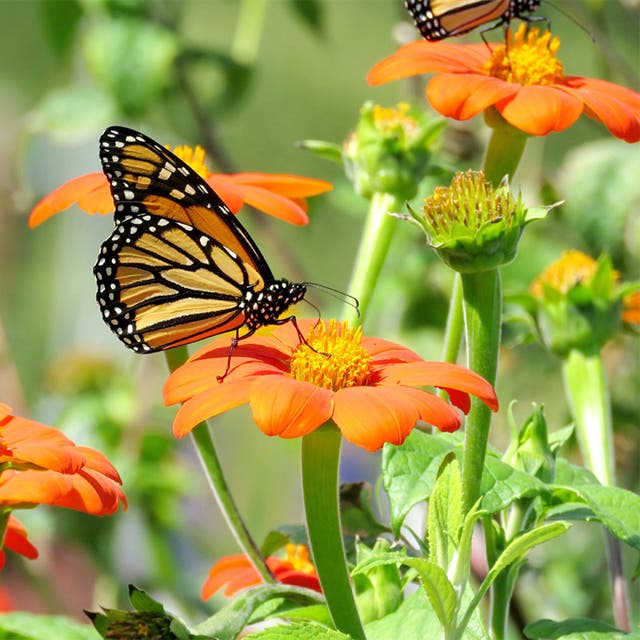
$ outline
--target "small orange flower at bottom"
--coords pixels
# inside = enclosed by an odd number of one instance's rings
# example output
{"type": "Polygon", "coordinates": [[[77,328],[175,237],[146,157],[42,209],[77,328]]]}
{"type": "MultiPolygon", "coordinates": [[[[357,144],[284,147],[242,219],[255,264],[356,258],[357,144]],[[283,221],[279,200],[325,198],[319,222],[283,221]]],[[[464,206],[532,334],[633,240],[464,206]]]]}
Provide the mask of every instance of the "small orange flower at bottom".
{"type": "MultiPolygon", "coordinates": [[[[239,554],[225,557],[218,561],[209,571],[209,576],[203,585],[201,594],[203,600],[207,600],[225,585],[224,594],[229,597],[242,590],[262,583],[262,579],[249,560],[248,556],[239,554]]],[[[312,563],[310,562],[307,547],[303,545],[286,544],[286,558],[282,559],[277,557],[271,556],[266,559],[266,564],[278,582],[285,584],[303,587],[321,592],[319,580],[312,563]]]]}
{"type": "Polygon", "coordinates": [[[303,343],[291,323],[277,327],[270,336],[254,336],[242,341],[233,351],[230,370],[221,383],[217,379],[226,372],[231,337],[222,338],[199,350],[169,377],[164,388],[165,404],[184,403],[174,419],[174,434],[181,438],[203,420],[248,402],[255,422],[265,434],[291,438],[304,436],[331,419],[346,439],[370,451],[378,450],[386,443],[401,444],[420,419],[445,431],[455,431],[462,425],[457,410],[440,397],[416,387],[431,386],[446,389],[452,403],[466,413],[470,405],[469,394],[475,395],[494,411],[498,409],[498,402],[492,386],[476,373],[455,364],[424,361],[414,352],[398,344],[381,339],[362,336],[361,329],[351,329],[344,323],[301,320],[299,326],[313,350],[303,343]]]}

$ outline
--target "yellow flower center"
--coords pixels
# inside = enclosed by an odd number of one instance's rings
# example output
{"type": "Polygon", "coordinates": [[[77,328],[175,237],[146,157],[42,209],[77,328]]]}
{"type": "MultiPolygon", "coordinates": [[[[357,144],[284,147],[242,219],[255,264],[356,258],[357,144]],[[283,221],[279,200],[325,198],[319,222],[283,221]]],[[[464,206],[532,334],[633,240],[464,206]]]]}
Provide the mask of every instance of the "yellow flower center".
{"type": "Polygon", "coordinates": [[[397,104],[397,108],[389,108],[378,105],[373,105],[373,121],[375,126],[379,132],[386,136],[393,136],[397,134],[399,129],[403,130],[406,137],[410,139],[418,134],[420,129],[419,125],[415,119],[408,114],[412,106],[405,102],[401,102],[397,104]]]}
{"type": "Polygon", "coordinates": [[[370,354],[361,346],[362,332],[360,326],[356,329],[349,328],[346,322],[339,323],[335,320],[331,320],[328,326],[321,322],[312,329],[306,337],[307,342],[312,348],[301,342],[292,355],[290,362],[290,375],[297,380],[308,382],[320,387],[336,391],[343,388],[366,385],[370,375],[370,354]]]}
{"type": "MultiPolygon", "coordinates": [[[[597,262],[589,256],[577,250],[568,250],[563,253],[560,259],[548,266],[532,283],[530,289],[532,295],[540,300],[544,298],[543,283],[562,293],[566,293],[574,287],[580,284],[590,285],[597,268],[597,262]]],[[[619,276],[619,272],[613,271],[612,276],[615,282],[619,276]]]]}
{"type": "Polygon", "coordinates": [[[449,186],[437,186],[432,195],[424,200],[423,214],[435,231],[448,234],[454,224],[461,224],[468,229],[477,229],[487,222],[503,221],[507,227],[512,223],[517,209],[517,202],[506,188],[494,188],[482,171],[469,170],[465,172],[459,172],[455,174],[449,186]]]}
{"type": "MultiPolygon", "coordinates": [[[[205,159],[206,153],[203,147],[196,145],[195,149],[187,145],[181,145],[175,147],[172,151],[176,156],[182,160],[194,170],[201,177],[206,180],[211,173],[205,163],[205,159]]],[[[170,146],[168,144],[166,148],[171,150],[170,146]]]]}
{"type": "Polygon", "coordinates": [[[485,70],[487,74],[506,81],[523,85],[550,85],[556,83],[563,75],[563,64],[555,57],[561,42],[549,32],[545,32],[540,36],[540,30],[536,28],[528,30],[524,22],[513,36],[509,30],[506,44],[500,45],[493,50],[491,60],[486,63],[485,70]]]}
{"type": "Polygon", "coordinates": [[[306,545],[297,545],[290,543],[285,546],[286,554],[286,559],[293,567],[296,571],[300,571],[304,573],[311,574],[315,573],[315,569],[310,560],[308,550],[306,545]]]}

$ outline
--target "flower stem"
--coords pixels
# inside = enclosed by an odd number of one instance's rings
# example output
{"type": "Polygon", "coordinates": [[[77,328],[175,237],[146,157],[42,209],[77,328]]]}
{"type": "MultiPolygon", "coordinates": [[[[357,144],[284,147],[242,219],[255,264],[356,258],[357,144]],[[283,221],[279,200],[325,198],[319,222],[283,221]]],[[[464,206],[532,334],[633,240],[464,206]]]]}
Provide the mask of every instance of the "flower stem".
{"type": "Polygon", "coordinates": [[[615,485],[615,478],[613,456],[613,439],[610,406],[606,386],[602,359],[599,352],[588,354],[574,348],[563,362],[563,374],[565,390],[570,408],[575,420],[577,440],[586,465],[603,485],[615,485]]]}
{"type": "Polygon", "coordinates": [[[373,292],[388,252],[396,225],[397,220],[388,214],[400,208],[401,204],[397,198],[390,194],[377,192],[372,195],[364,231],[362,236],[349,287],[349,293],[359,299],[360,307],[360,317],[352,307],[345,305],[343,316],[351,326],[356,326],[364,321],[373,292]]]}
{"type": "MultiPolygon", "coordinates": [[[[197,425],[190,434],[194,443],[199,459],[207,477],[211,489],[234,537],[265,583],[272,583],[277,582],[268,568],[258,546],[249,532],[240,514],[227,484],[217,452],[206,422],[197,425]]],[[[164,352],[169,369],[173,372],[187,360],[188,355],[186,347],[178,347],[164,352]]]]}
{"type": "Polygon", "coordinates": [[[338,484],[338,473],[341,438],[340,432],[332,423],[327,423],[302,438],[302,472],[304,499],[307,527],[313,559],[330,613],[336,628],[356,640],[366,639],[357,610],[347,568],[343,544],[339,511],[338,484]]]}
{"type": "Polygon", "coordinates": [[[263,28],[267,4],[267,0],[241,0],[236,28],[231,46],[231,55],[236,62],[247,65],[252,65],[257,58],[261,35],[263,28]]]}
{"type": "Polygon", "coordinates": [[[451,293],[444,337],[443,356],[443,361],[450,363],[456,363],[457,361],[464,325],[463,307],[462,306],[463,295],[462,281],[459,273],[455,273],[451,293]]]}
{"type": "Polygon", "coordinates": [[[485,111],[485,121],[491,128],[492,132],[484,159],[483,168],[486,178],[492,182],[495,186],[499,185],[504,177],[508,176],[511,181],[524,151],[528,137],[525,133],[507,123],[493,107],[485,111]]]}
{"type": "MultiPolygon", "coordinates": [[[[498,352],[500,342],[501,296],[500,276],[497,270],[478,273],[462,274],[463,293],[467,348],[467,363],[469,368],[482,376],[493,385],[496,377],[498,352]]],[[[484,403],[476,398],[472,398],[471,407],[466,421],[462,476],[463,507],[466,513],[474,505],[480,494],[480,487],[488,439],[491,413],[484,403]]]]}

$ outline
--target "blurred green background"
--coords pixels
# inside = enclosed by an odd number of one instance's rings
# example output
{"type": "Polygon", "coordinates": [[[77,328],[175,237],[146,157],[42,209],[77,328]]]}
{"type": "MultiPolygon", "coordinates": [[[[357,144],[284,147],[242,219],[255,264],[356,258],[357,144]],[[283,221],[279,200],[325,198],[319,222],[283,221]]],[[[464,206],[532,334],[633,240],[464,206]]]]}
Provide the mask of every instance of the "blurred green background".
{"type": "MultiPolygon", "coordinates": [[[[83,617],[80,610],[117,605],[130,581],[163,597],[168,606],[197,616],[212,608],[197,598],[210,564],[236,548],[201,476],[190,441],[175,442],[169,431],[174,410],[161,408],[161,388],[167,372],[162,355],[140,357],[125,350],[102,322],[95,299],[92,269],[99,245],[111,230],[111,216],[87,216],[74,207],[29,231],[28,212],[41,197],[70,178],[99,169],[97,141],[105,126],[124,123],[168,144],[205,144],[215,134],[220,152],[208,158],[210,169],[294,173],[333,181],[334,191],[311,201],[309,226],[295,228],[247,209],[240,214],[277,274],[346,289],[367,205],[351,188],[339,168],[295,147],[303,139],[344,140],[357,121],[359,107],[370,98],[387,107],[407,98],[427,109],[421,79],[370,88],[364,80],[368,69],[402,42],[416,38],[401,0],[14,0],[0,4],[0,379],[0,399],[19,413],[59,427],[76,442],[102,449],[119,468],[130,503],[129,511],[104,520],[44,508],[20,515],[42,555],[35,563],[11,558],[2,576],[19,608],[83,617]]],[[[518,292],[565,248],[577,248],[596,256],[606,249],[625,279],[640,277],[640,156],[636,148],[610,137],[601,125],[585,117],[564,133],[530,140],[515,183],[529,206],[567,200],[546,222],[528,227],[517,261],[504,270],[505,292],[518,292]]],[[[428,359],[439,359],[450,275],[425,246],[423,236],[411,225],[400,225],[365,328],[367,333],[406,343],[428,359]]],[[[258,541],[280,524],[303,522],[296,443],[266,438],[253,426],[244,408],[215,421],[215,438],[239,505],[258,541]]],[[[603,77],[638,90],[639,8],[634,0],[555,0],[574,21],[543,2],[542,10],[563,42],[559,53],[568,74],[603,77]]],[[[608,617],[600,536],[596,527],[577,527],[568,543],[537,555],[526,572],[519,598],[525,618],[587,615],[608,617]]],[[[513,397],[521,402],[515,413],[524,418],[532,401],[544,403],[552,430],[569,422],[557,361],[532,344],[503,349],[498,391],[504,408],[513,397]]],[[[621,485],[639,489],[638,439],[640,386],[637,339],[621,338],[607,347],[621,485]]],[[[479,168],[486,135],[481,119],[448,125],[444,147],[447,163],[460,168],[479,168]]],[[[378,458],[346,447],[342,467],[345,480],[376,479],[378,458]]],[[[507,436],[504,410],[492,430],[493,443],[504,448],[507,436]]],[[[339,312],[331,297],[312,296],[326,319],[339,312]]]]}

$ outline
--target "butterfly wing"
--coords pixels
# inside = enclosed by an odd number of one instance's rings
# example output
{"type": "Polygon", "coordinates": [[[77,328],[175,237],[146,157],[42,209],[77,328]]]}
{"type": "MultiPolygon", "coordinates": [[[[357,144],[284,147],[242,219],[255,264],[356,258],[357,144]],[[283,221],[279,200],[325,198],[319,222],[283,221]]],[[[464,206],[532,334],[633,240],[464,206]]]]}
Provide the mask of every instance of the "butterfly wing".
{"type": "Polygon", "coordinates": [[[242,327],[246,319],[242,300],[244,291],[251,289],[260,276],[253,267],[222,243],[190,225],[160,216],[144,213],[120,220],[112,234],[103,244],[94,270],[98,286],[98,300],[104,320],[125,344],[136,352],[145,353],[169,348],[242,327]]]}
{"type": "Polygon", "coordinates": [[[140,132],[124,127],[109,127],[100,138],[100,157],[104,172],[108,179],[116,207],[115,220],[117,225],[129,217],[134,217],[142,214],[169,219],[189,225],[231,250],[246,264],[260,274],[260,279],[255,283],[258,290],[263,286],[263,281],[272,282],[273,277],[269,267],[261,253],[247,232],[234,215],[216,193],[193,169],[171,152],[140,132]]]}

